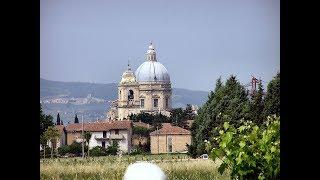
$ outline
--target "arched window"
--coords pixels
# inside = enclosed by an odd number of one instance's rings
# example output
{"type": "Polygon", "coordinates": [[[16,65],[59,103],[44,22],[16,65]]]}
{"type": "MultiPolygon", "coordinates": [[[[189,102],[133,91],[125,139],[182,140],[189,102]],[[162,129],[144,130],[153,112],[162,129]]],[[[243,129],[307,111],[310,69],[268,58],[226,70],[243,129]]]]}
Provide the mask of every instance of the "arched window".
{"type": "Polygon", "coordinates": [[[133,90],[129,90],[128,96],[128,100],[133,100],[134,98],[134,94],[133,90]]]}

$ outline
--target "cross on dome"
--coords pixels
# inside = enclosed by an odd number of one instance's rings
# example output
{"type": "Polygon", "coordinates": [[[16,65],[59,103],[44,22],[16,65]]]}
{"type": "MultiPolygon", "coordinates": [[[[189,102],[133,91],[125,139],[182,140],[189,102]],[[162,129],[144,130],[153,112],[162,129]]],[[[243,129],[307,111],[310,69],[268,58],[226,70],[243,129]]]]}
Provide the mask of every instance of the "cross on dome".
{"type": "Polygon", "coordinates": [[[128,61],[127,67],[128,65],[127,70],[131,70],[131,68],[129,60],[128,61]]]}
{"type": "Polygon", "coordinates": [[[154,50],[154,47],[152,41],[151,41],[149,46],[149,50],[154,50]]]}

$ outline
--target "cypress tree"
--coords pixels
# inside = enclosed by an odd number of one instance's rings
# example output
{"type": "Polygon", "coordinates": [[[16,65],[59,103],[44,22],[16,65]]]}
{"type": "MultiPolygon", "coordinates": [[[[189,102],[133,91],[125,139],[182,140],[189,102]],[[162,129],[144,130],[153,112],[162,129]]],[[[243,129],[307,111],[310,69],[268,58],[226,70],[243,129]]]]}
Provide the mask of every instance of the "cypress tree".
{"type": "Polygon", "coordinates": [[[260,124],[266,119],[263,115],[264,108],[263,95],[263,87],[261,81],[258,84],[258,91],[253,94],[252,94],[251,98],[250,107],[250,119],[254,122],[260,124]]]}
{"type": "Polygon", "coordinates": [[[77,115],[76,113],[74,123],[79,123],[79,121],[77,115]]]}
{"type": "Polygon", "coordinates": [[[268,83],[266,96],[265,99],[264,115],[265,116],[277,114],[275,115],[280,116],[280,73],[279,73],[268,83]]]}
{"type": "Polygon", "coordinates": [[[58,112],[56,125],[61,125],[61,122],[59,113],[58,112]]]}
{"type": "Polygon", "coordinates": [[[237,127],[240,123],[240,119],[249,117],[249,102],[248,95],[245,89],[236,78],[233,74],[226,82],[225,85],[223,85],[220,77],[216,82],[216,86],[213,92],[211,92],[206,103],[199,109],[198,114],[191,128],[192,142],[190,146],[189,145],[189,149],[197,152],[188,152],[192,155],[200,155],[205,152],[205,140],[212,141],[211,143],[215,145],[213,140],[211,138],[219,134],[217,129],[214,127],[221,127],[224,122],[228,121],[237,127]]]}

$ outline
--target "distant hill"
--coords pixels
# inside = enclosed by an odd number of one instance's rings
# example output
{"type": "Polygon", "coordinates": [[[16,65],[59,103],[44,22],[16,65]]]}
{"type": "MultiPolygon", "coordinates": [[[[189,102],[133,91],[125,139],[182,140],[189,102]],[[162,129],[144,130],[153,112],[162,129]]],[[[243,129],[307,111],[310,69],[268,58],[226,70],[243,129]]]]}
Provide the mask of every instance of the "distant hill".
{"type": "MultiPolygon", "coordinates": [[[[85,97],[89,94],[91,94],[95,97],[104,99],[109,100],[115,100],[117,97],[117,83],[101,84],[96,83],[74,82],[65,82],[53,81],[40,78],[40,94],[41,98],[52,96],[66,95],[66,96],[78,98],[79,97],[85,97]]],[[[183,107],[187,104],[201,105],[207,100],[208,92],[202,91],[196,91],[179,88],[173,88],[173,97],[172,99],[174,107],[183,107]]]]}

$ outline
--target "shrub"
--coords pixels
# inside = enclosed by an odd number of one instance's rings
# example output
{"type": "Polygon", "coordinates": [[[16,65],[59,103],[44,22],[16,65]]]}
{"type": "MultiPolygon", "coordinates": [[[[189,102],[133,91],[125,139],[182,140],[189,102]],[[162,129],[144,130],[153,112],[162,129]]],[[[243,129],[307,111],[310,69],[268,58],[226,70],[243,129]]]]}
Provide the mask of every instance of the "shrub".
{"type": "MultiPolygon", "coordinates": [[[[51,156],[51,148],[47,146],[45,148],[45,156],[46,158],[50,158],[51,156]]],[[[41,150],[40,153],[40,158],[43,158],[44,156],[44,150],[41,150]]]]}
{"type": "Polygon", "coordinates": [[[62,156],[63,156],[71,151],[70,150],[70,149],[68,145],[64,145],[58,148],[58,154],[62,156]]]}
{"type": "Polygon", "coordinates": [[[218,148],[212,148],[211,144],[210,142],[206,144],[206,149],[210,152],[210,156],[214,161],[217,157],[223,160],[223,161],[218,170],[222,174],[228,166],[231,170],[231,177],[234,179],[280,179],[280,117],[273,116],[275,117],[268,117],[268,120],[263,124],[259,126],[251,122],[245,122],[238,128],[236,128],[227,122],[225,122],[222,129],[220,129],[220,135],[212,139],[218,143],[218,148]]]}
{"type": "Polygon", "coordinates": [[[90,155],[94,157],[99,156],[106,156],[107,154],[107,152],[105,148],[98,146],[95,147],[89,150],[90,151],[90,155]]]}
{"type": "MultiPolygon", "coordinates": [[[[82,143],[74,142],[70,145],[65,145],[58,148],[58,151],[59,155],[63,156],[67,154],[67,153],[69,154],[73,154],[77,156],[81,156],[82,154],[82,143]]],[[[89,147],[85,145],[84,148],[84,152],[87,152],[88,148],[89,147]]]]}
{"type": "Polygon", "coordinates": [[[144,155],[147,153],[143,150],[144,149],[138,146],[137,146],[133,148],[131,153],[129,154],[132,155],[144,155]]]}
{"type": "Polygon", "coordinates": [[[119,146],[117,141],[113,141],[112,145],[108,146],[106,149],[107,155],[117,155],[117,154],[119,150],[119,146]]]}

